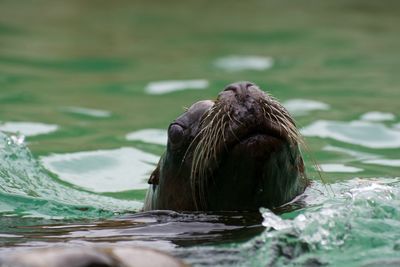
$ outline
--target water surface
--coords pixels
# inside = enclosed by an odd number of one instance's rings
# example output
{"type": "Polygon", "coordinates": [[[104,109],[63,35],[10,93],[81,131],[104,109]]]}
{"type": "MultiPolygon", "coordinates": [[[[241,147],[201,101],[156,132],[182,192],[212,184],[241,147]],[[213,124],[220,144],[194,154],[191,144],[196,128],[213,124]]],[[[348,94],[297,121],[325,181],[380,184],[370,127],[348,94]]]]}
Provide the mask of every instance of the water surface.
{"type": "Polygon", "coordinates": [[[399,84],[400,6],[397,1],[297,1],[192,1],[99,1],[95,4],[84,1],[7,1],[0,3],[0,252],[57,245],[120,244],[148,246],[166,251],[195,265],[258,266],[304,265],[363,266],[398,266],[400,246],[400,183],[400,142],[399,84]],[[225,85],[240,80],[251,80],[283,102],[294,116],[308,144],[303,150],[309,176],[314,182],[304,196],[290,206],[277,211],[262,210],[258,213],[181,213],[167,212],[139,213],[146,191],[146,180],[165,148],[165,130],[170,122],[195,101],[214,98],[225,85]],[[322,169],[323,185],[317,169],[322,169]]]}

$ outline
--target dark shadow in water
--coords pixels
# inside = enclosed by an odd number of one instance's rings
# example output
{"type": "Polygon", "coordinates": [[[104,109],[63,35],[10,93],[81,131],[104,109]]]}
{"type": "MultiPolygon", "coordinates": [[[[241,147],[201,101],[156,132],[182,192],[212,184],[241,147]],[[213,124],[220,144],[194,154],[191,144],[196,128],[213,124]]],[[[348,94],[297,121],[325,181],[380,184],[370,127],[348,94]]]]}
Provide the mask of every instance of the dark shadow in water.
{"type": "MultiPolygon", "coordinates": [[[[100,243],[104,244],[124,242],[143,245],[155,242],[166,242],[173,246],[185,247],[189,246],[244,242],[258,235],[265,230],[261,223],[263,219],[260,212],[178,212],[166,210],[158,210],[121,215],[110,219],[94,221],[90,220],[59,221],[16,217],[0,217],[0,222],[2,226],[0,246],[4,247],[20,246],[24,247],[49,246],[59,243],[100,243]]],[[[281,214],[304,208],[305,203],[301,197],[297,201],[275,209],[274,213],[281,214]]]]}
{"type": "Polygon", "coordinates": [[[175,246],[187,246],[213,244],[245,241],[261,233],[265,228],[261,225],[262,217],[259,212],[230,212],[208,213],[180,213],[172,211],[153,211],[133,214],[127,214],[111,219],[96,221],[79,221],[54,223],[48,224],[49,221],[37,221],[38,225],[26,225],[23,218],[16,218],[10,219],[9,227],[14,236],[2,238],[2,247],[15,246],[45,246],[57,243],[81,242],[96,243],[115,243],[119,242],[138,243],[157,241],[166,241],[171,243],[175,246]]]}

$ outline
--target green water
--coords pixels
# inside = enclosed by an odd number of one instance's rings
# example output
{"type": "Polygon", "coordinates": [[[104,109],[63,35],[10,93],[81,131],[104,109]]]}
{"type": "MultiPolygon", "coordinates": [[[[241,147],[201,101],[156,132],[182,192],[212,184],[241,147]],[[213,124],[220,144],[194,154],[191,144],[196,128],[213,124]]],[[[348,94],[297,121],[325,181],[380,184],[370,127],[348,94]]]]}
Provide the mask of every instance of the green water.
{"type": "Polygon", "coordinates": [[[0,1],[0,132],[0,186],[0,253],[19,247],[39,247],[62,243],[81,244],[125,242],[159,248],[196,265],[229,265],[250,266],[313,265],[353,266],[398,265],[400,245],[400,152],[399,74],[400,64],[400,4],[396,1],[170,1],[9,1],[0,1]],[[188,106],[201,99],[213,99],[224,86],[239,80],[250,80],[280,99],[293,114],[305,137],[307,148],[303,148],[309,177],[317,182],[308,190],[304,208],[277,216],[262,210],[264,228],[233,222],[228,214],[209,218],[180,216],[171,222],[156,215],[155,225],[145,225],[132,214],[140,209],[146,190],[146,179],[163,151],[163,129],[188,106]],[[206,83],[203,89],[177,91],[161,94],[150,94],[146,89],[151,82],[200,80],[206,83]],[[257,62],[241,69],[230,69],[217,64],[218,60],[240,56],[242,63],[252,57],[257,62]],[[323,178],[331,186],[323,186],[314,167],[314,161],[321,165],[323,178]],[[153,128],[139,138],[127,138],[129,133],[153,128]]]}

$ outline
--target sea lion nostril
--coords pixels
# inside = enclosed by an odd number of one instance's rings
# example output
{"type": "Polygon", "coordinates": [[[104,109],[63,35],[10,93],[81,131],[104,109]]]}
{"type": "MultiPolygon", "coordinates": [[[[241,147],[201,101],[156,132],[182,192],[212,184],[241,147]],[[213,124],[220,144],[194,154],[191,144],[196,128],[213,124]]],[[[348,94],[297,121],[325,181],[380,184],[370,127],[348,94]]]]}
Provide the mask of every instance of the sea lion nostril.
{"type": "Polygon", "coordinates": [[[254,84],[249,82],[247,84],[246,82],[245,88],[247,89],[253,86],[254,86],[254,84]]]}
{"type": "Polygon", "coordinates": [[[231,84],[233,85],[230,85],[223,90],[226,91],[231,91],[235,93],[238,93],[239,87],[235,84],[231,84]]]}
{"type": "Polygon", "coordinates": [[[224,90],[225,91],[231,91],[235,93],[237,97],[238,96],[241,95],[246,98],[246,94],[250,87],[256,86],[253,83],[244,81],[246,82],[239,82],[228,85],[224,90]]]}

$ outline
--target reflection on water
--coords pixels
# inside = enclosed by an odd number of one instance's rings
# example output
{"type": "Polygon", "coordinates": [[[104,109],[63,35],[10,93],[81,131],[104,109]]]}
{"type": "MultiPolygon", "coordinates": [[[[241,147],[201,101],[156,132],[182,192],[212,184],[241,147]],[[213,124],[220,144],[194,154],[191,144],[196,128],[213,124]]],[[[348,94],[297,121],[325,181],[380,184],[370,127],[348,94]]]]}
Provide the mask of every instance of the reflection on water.
{"type": "Polygon", "coordinates": [[[94,117],[105,118],[110,117],[112,113],[111,112],[106,110],[92,109],[80,107],[64,107],[66,108],[62,108],[62,110],[67,112],[72,113],[84,115],[94,117]]]}
{"type": "Polygon", "coordinates": [[[174,92],[174,91],[191,90],[198,90],[205,89],[209,86],[209,82],[206,80],[172,80],[170,81],[163,81],[151,82],[146,86],[145,91],[146,93],[156,95],[174,92]]]}
{"type": "Polygon", "coordinates": [[[363,161],[363,163],[370,164],[380,165],[383,166],[400,167],[400,159],[373,159],[371,160],[367,160],[363,161]]]}
{"type": "Polygon", "coordinates": [[[42,162],[47,169],[56,174],[62,180],[82,188],[95,192],[115,192],[136,189],[148,189],[147,179],[158,161],[158,156],[147,153],[134,148],[122,148],[113,150],[104,150],[66,154],[55,154],[42,158],[42,162]]]}
{"type": "MultiPolygon", "coordinates": [[[[36,225],[25,226],[24,219],[15,218],[16,227],[4,227],[2,231],[3,238],[0,243],[4,247],[12,247],[17,245],[23,247],[36,246],[45,247],[61,243],[65,245],[97,243],[97,245],[118,242],[122,244],[148,246],[171,251],[179,246],[184,247],[203,244],[214,244],[226,242],[247,240],[265,230],[261,225],[261,215],[257,213],[212,213],[208,214],[200,213],[179,213],[171,211],[154,211],[121,216],[112,219],[97,221],[55,222],[49,225],[45,222],[36,221],[36,225]],[[9,235],[7,231],[18,231],[19,235],[9,235]]],[[[8,251],[3,249],[0,254],[8,251]]],[[[5,222],[0,219],[3,226],[5,222]]]]}
{"type": "Polygon", "coordinates": [[[140,141],[152,144],[165,145],[167,144],[167,131],[163,129],[142,129],[144,130],[140,130],[129,133],[126,135],[126,139],[130,141],[140,141]]]}
{"type": "Polygon", "coordinates": [[[38,135],[51,133],[57,130],[58,126],[57,125],[41,123],[37,122],[6,122],[0,124],[0,131],[11,133],[15,133],[20,134],[24,136],[34,136],[38,135]]]}
{"type": "Polygon", "coordinates": [[[310,114],[312,111],[321,110],[329,110],[330,108],[331,107],[327,104],[322,102],[312,100],[302,99],[291,99],[284,102],[282,103],[285,107],[292,115],[297,116],[301,116],[310,114]]]}
{"type": "Polygon", "coordinates": [[[353,121],[349,122],[331,121],[319,120],[306,127],[301,130],[301,133],[306,136],[337,139],[336,140],[352,144],[356,144],[370,148],[396,148],[400,147],[400,133],[382,124],[363,121],[353,121]]]}
{"type": "Polygon", "coordinates": [[[334,172],[339,173],[337,172],[350,173],[355,173],[363,171],[363,169],[355,167],[349,166],[347,166],[343,164],[319,164],[318,166],[321,171],[326,172],[334,172]]]}
{"type": "Polygon", "coordinates": [[[371,111],[373,112],[368,112],[364,114],[360,117],[361,120],[372,121],[392,121],[396,119],[395,115],[391,113],[387,113],[375,111],[371,111]]]}
{"type": "Polygon", "coordinates": [[[345,154],[355,158],[356,159],[361,161],[362,160],[372,159],[379,158],[380,156],[376,154],[369,153],[358,151],[351,149],[340,147],[333,146],[329,145],[329,146],[322,147],[324,151],[337,152],[345,154]]]}
{"type": "Polygon", "coordinates": [[[218,68],[228,71],[236,72],[239,71],[251,70],[260,71],[268,69],[273,67],[274,61],[271,57],[253,56],[246,56],[233,55],[225,57],[219,58],[214,61],[214,65],[218,68]]]}

